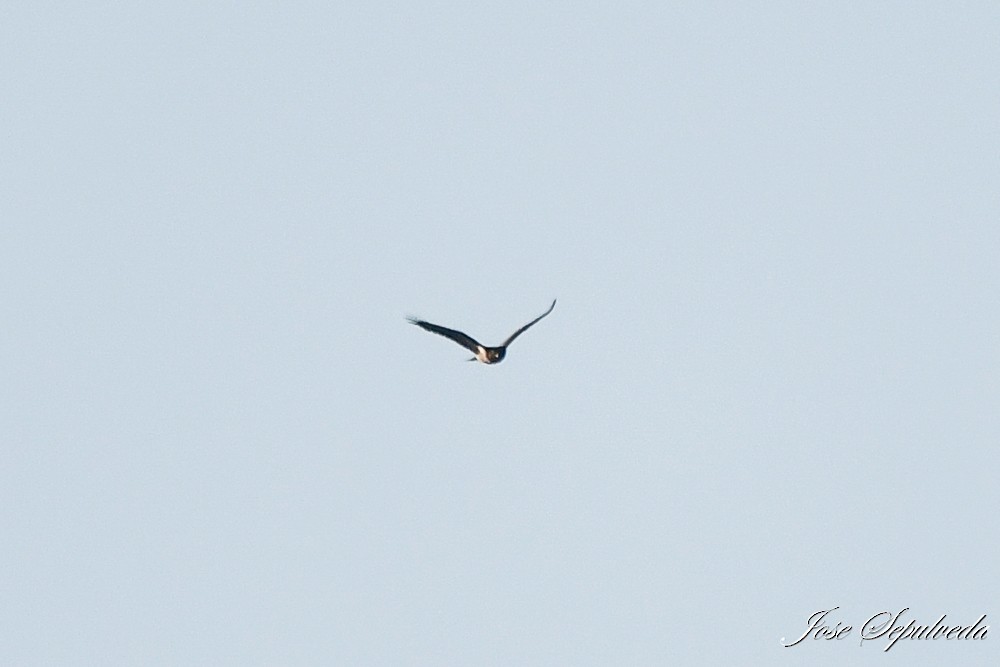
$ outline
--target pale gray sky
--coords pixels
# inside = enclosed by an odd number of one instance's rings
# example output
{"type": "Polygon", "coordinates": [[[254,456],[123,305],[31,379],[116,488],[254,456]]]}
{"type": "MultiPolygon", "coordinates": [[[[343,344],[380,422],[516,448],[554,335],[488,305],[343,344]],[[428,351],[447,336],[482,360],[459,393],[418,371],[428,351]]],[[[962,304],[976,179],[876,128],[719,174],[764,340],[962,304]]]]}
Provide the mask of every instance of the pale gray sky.
{"type": "Polygon", "coordinates": [[[767,3],[31,3],[0,8],[0,600],[0,660],[3,664],[284,665],[997,665],[999,639],[858,644],[860,625],[877,612],[907,608],[919,623],[997,621],[1000,471],[1000,6],[993,2],[767,3]],[[496,344],[559,297],[554,313],[520,338],[499,367],[465,363],[465,350],[405,323],[414,314],[496,344]],[[857,627],[849,639],[783,648],[815,611],[837,606],[834,618],[857,627]]]}

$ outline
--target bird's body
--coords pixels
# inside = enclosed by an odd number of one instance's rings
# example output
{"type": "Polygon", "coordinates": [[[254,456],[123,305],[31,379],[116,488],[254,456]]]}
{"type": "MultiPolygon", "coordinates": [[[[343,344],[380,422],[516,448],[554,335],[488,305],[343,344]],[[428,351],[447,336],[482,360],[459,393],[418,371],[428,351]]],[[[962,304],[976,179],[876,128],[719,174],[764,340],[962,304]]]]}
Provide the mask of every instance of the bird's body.
{"type": "Polygon", "coordinates": [[[554,300],[546,312],[517,330],[501,345],[496,347],[488,347],[481,344],[469,336],[459,331],[447,328],[422,320],[414,318],[408,318],[410,322],[426,330],[448,338],[469,350],[476,355],[468,361],[479,361],[485,364],[496,364],[504,360],[507,348],[518,336],[550,313],[554,308],[556,300],[554,300]]]}

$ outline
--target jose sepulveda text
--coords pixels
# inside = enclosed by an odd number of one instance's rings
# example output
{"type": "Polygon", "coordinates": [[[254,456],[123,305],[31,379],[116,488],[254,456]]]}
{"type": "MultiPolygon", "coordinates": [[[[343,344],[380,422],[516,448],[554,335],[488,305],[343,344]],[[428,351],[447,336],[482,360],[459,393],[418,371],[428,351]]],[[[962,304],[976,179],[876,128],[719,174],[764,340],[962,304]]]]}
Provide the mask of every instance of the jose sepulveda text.
{"type": "MultiPolygon", "coordinates": [[[[889,611],[882,611],[868,618],[860,627],[860,645],[867,641],[882,639],[886,644],[882,650],[888,651],[899,641],[904,639],[915,640],[986,640],[989,626],[986,622],[986,614],[981,615],[974,623],[966,625],[950,622],[944,613],[933,623],[922,623],[907,616],[908,608],[904,608],[895,614],[889,611]]],[[[801,644],[807,640],[840,640],[852,636],[854,631],[853,626],[840,621],[833,622],[833,613],[840,607],[834,607],[830,609],[817,611],[808,617],[806,629],[798,638],[788,644],[783,636],[781,640],[782,645],[789,648],[801,644]]]]}

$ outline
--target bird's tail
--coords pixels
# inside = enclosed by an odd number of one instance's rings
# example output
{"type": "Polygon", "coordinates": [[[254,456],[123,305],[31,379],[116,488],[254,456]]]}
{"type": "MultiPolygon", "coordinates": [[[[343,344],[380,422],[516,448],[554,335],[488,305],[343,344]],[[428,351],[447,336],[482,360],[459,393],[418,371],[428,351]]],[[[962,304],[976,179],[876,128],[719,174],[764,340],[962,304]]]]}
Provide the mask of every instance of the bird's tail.
{"type": "Polygon", "coordinates": [[[474,361],[477,361],[477,359],[476,357],[473,357],[468,359],[466,360],[470,362],[474,361]]]}

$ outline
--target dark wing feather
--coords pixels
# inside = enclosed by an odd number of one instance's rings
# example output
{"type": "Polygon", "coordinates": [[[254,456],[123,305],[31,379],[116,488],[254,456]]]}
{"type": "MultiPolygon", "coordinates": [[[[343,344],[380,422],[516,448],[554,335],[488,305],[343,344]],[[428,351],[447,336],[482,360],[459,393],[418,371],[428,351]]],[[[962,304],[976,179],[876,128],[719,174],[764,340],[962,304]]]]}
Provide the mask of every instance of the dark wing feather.
{"type": "Polygon", "coordinates": [[[411,323],[420,327],[425,330],[448,338],[476,354],[481,346],[476,340],[464,333],[411,317],[408,319],[411,323]]]}
{"type": "Polygon", "coordinates": [[[522,333],[552,312],[556,303],[554,299],[549,309],[544,313],[530,322],[526,324],[513,333],[502,345],[503,348],[509,345],[522,333]]]}

